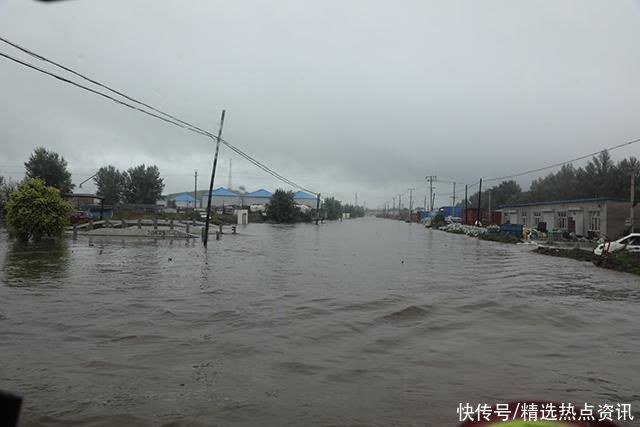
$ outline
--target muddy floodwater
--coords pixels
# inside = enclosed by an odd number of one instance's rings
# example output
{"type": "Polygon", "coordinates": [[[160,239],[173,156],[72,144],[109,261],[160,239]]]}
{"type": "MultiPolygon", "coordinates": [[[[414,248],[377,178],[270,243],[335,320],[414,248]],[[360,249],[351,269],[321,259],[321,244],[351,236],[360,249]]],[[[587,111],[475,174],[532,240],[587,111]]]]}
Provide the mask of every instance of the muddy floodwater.
{"type": "Polygon", "coordinates": [[[24,396],[22,425],[191,425],[397,425],[456,426],[458,402],[493,403],[519,399],[582,403],[631,403],[637,424],[640,417],[640,278],[599,268],[587,263],[534,254],[529,246],[499,244],[427,229],[415,224],[368,218],[319,225],[278,226],[254,224],[216,241],[205,251],[199,242],[97,238],[26,247],[15,245],[0,231],[0,388],[24,396]]]}

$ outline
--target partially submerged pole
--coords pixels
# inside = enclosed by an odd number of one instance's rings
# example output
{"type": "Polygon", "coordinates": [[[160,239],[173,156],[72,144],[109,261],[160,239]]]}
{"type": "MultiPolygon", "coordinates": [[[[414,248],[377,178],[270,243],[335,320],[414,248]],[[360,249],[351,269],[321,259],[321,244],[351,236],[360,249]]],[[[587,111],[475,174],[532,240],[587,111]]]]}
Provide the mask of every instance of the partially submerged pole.
{"type": "Polygon", "coordinates": [[[320,194],[317,194],[316,212],[316,218],[315,222],[317,226],[318,225],[319,217],[320,199],[320,194]]]}
{"type": "Polygon", "coordinates": [[[634,212],[635,206],[635,171],[632,171],[631,177],[630,190],[631,188],[630,201],[631,206],[630,209],[630,227],[631,225],[630,232],[634,234],[635,230],[634,224],[635,218],[634,212]]]}
{"type": "Polygon", "coordinates": [[[208,196],[206,216],[205,227],[203,237],[203,244],[206,248],[208,241],[209,225],[211,212],[211,208],[212,194],[214,182],[215,174],[217,166],[218,156],[221,137],[224,123],[225,115],[226,111],[222,110],[220,126],[218,131],[218,135],[216,139],[216,146],[212,170],[209,191],[208,196]]]}
{"type": "Polygon", "coordinates": [[[482,185],[482,179],[480,179],[479,184],[479,192],[477,212],[477,216],[476,221],[479,226],[483,225],[482,224],[481,219],[481,205],[482,185]]]}

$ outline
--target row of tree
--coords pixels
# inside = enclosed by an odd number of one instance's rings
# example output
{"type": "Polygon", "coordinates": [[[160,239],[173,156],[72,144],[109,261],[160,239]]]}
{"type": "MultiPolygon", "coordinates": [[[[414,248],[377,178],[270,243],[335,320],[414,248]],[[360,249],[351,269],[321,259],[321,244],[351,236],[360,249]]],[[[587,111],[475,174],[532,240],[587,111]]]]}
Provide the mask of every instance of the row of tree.
{"type": "MultiPolygon", "coordinates": [[[[637,178],[640,172],[640,162],[634,157],[626,158],[616,163],[611,158],[607,151],[603,151],[591,159],[585,167],[576,168],[571,164],[564,165],[558,171],[536,179],[531,182],[528,191],[524,191],[514,180],[504,181],[498,185],[482,191],[481,204],[482,209],[488,209],[490,202],[492,210],[506,204],[605,197],[610,198],[630,199],[631,176],[636,180],[636,189],[638,189],[637,178]]],[[[477,192],[469,197],[468,203],[469,207],[477,207],[479,194],[477,192]]],[[[457,206],[464,206],[464,199],[457,206]]]]}
{"type": "Polygon", "coordinates": [[[342,217],[344,212],[350,214],[351,218],[363,217],[365,215],[365,211],[364,207],[355,205],[347,204],[342,205],[342,202],[332,197],[324,199],[324,208],[325,214],[327,219],[332,220],[336,220],[342,217]]]}
{"type": "Polygon", "coordinates": [[[124,171],[121,171],[111,165],[106,166],[99,169],[94,178],[97,189],[96,194],[104,199],[104,203],[108,205],[113,205],[121,202],[141,204],[154,204],[161,196],[165,184],[157,166],[146,166],[142,164],[124,171]]]}
{"type": "MultiPolygon", "coordinates": [[[[100,168],[93,178],[97,188],[97,195],[104,198],[105,204],[113,205],[121,202],[143,204],[154,204],[161,196],[164,186],[163,179],[157,166],[146,166],[142,164],[124,171],[120,171],[111,165],[100,168]]],[[[71,194],[74,188],[66,160],[60,155],[43,147],[37,147],[24,165],[26,178],[36,178],[42,180],[46,186],[57,188],[62,195],[71,194]]],[[[7,198],[7,193],[15,189],[16,184],[6,181],[0,176],[0,205],[4,205],[7,198]]]]}
{"type": "MultiPolygon", "coordinates": [[[[311,221],[312,217],[311,211],[304,215],[295,205],[293,192],[279,189],[273,193],[267,213],[268,217],[275,222],[290,223],[300,220],[307,221],[311,221]]],[[[336,220],[342,217],[342,213],[349,213],[352,218],[361,217],[365,215],[365,210],[363,207],[348,204],[344,205],[333,197],[329,197],[324,200],[323,209],[327,220],[336,220]]]]}

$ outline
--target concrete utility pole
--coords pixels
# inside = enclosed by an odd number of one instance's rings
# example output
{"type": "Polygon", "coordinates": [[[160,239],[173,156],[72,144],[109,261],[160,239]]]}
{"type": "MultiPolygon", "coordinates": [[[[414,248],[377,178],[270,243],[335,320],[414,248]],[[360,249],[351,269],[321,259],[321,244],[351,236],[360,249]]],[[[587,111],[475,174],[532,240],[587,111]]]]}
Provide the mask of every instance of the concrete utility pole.
{"type": "Polygon", "coordinates": [[[213,189],[214,181],[218,158],[220,142],[223,128],[226,111],[222,109],[220,125],[218,132],[218,135],[216,139],[216,146],[211,176],[209,190],[207,206],[206,220],[205,225],[205,232],[203,236],[203,244],[206,248],[208,242],[209,224],[210,223],[211,209],[212,193],[213,189]]]}
{"type": "Polygon", "coordinates": [[[433,210],[434,199],[433,196],[433,180],[437,180],[437,176],[433,175],[434,176],[426,176],[425,179],[429,181],[429,199],[430,201],[429,212],[432,212],[433,210]]]}
{"type": "Polygon", "coordinates": [[[315,224],[318,225],[319,217],[320,199],[321,196],[319,192],[317,195],[316,212],[316,217],[315,224]]]}
{"type": "Polygon", "coordinates": [[[401,213],[401,200],[402,196],[400,193],[398,196],[398,217],[400,217],[401,213]]]}
{"type": "Polygon", "coordinates": [[[465,224],[468,224],[468,186],[469,185],[465,184],[465,199],[464,203],[465,209],[465,224]]]}
{"type": "Polygon", "coordinates": [[[394,197],[392,197],[393,204],[392,205],[392,212],[395,211],[395,202],[396,198],[394,197]]]}
{"type": "Polygon", "coordinates": [[[412,222],[413,218],[412,219],[413,202],[412,195],[415,188],[410,188],[408,189],[410,197],[409,210],[409,221],[412,222]]]}
{"type": "Polygon", "coordinates": [[[477,212],[477,217],[476,221],[478,226],[481,226],[481,205],[482,185],[482,179],[480,179],[479,184],[479,192],[477,212]]]}
{"type": "MultiPolygon", "coordinates": [[[[454,181],[453,185],[453,189],[452,204],[452,213],[455,213],[455,209],[456,193],[456,184],[454,181]]],[[[454,216],[453,214],[452,216],[454,216]]]]}
{"type": "Polygon", "coordinates": [[[358,206],[358,195],[356,191],[355,196],[355,206],[358,206]]]}
{"type": "Polygon", "coordinates": [[[633,233],[635,232],[634,221],[635,194],[635,175],[636,175],[635,171],[632,171],[631,177],[630,190],[631,194],[630,195],[630,201],[631,205],[630,210],[630,223],[631,228],[630,232],[633,233]]]}
{"type": "Polygon", "coordinates": [[[197,169],[195,170],[194,171],[194,204],[193,219],[193,223],[191,224],[195,225],[196,219],[197,198],[197,181],[198,173],[197,169]]]}

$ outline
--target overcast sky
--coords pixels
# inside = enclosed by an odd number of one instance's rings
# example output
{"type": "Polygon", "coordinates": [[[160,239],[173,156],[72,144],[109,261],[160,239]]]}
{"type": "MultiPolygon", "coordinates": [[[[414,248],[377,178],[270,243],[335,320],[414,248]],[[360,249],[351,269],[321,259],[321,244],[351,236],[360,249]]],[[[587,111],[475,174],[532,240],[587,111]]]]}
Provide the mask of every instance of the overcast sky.
{"type": "MultiPolygon", "coordinates": [[[[354,194],[374,208],[411,187],[417,187],[415,198],[424,203],[425,175],[469,183],[551,164],[640,137],[640,4],[637,0],[459,1],[359,1],[71,0],[50,4],[26,0],[0,0],[0,35],[84,73],[188,121],[215,132],[221,109],[228,110],[223,137],[290,179],[317,192],[353,203],[354,194]]],[[[212,141],[105,100],[0,58],[0,174],[20,179],[24,173],[23,163],[37,145],[56,151],[66,157],[76,185],[107,163],[123,169],[142,163],[158,165],[165,179],[165,193],[193,189],[193,169],[200,172],[199,189],[207,188],[213,154],[212,141]]],[[[216,186],[228,184],[228,159],[233,158],[233,187],[244,186],[246,190],[288,188],[222,147],[216,186]]],[[[614,159],[640,154],[639,144],[612,153],[614,159]]],[[[47,66],[1,43],[0,51],[47,66]]],[[[439,183],[437,193],[451,192],[451,184],[439,183]]],[[[525,189],[534,175],[518,179],[525,189]]],[[[447,203],[446,196],[439,196],[438,204],[447,203]]]]}

